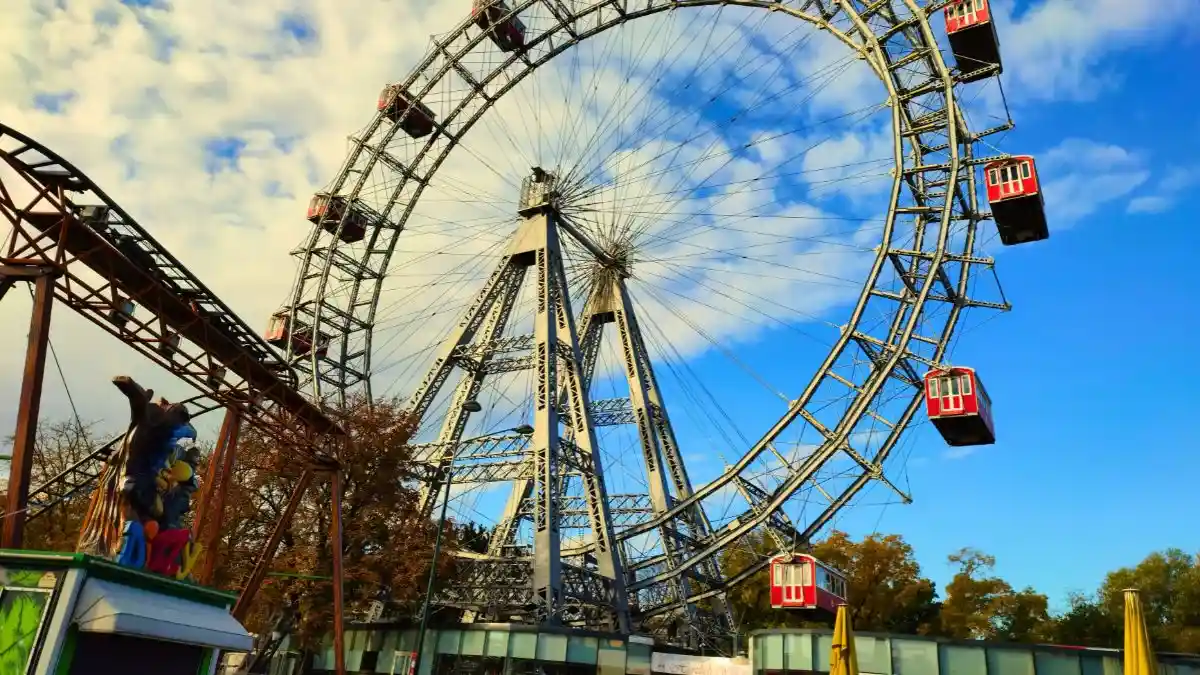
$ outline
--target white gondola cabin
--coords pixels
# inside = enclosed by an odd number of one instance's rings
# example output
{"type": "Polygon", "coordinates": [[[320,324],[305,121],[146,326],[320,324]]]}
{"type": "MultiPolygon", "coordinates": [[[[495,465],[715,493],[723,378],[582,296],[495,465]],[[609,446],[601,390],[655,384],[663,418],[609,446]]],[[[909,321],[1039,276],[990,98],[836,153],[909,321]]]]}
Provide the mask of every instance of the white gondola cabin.
{"type": "Polygon", "coordinates": [[[477,26],[486,33],[492,41],[502,52],[510,52],[522,48],[525,43],[525,26],[516,15],[510,15],[510,10],[502,0],[473,0],[472,9],[472,17],[477,26]]]}
{"type": "Polygon", "coordinates": [[[972,82],[1002,73],[1002,64],[999,41],[992,15],[989,0],[957,0],[945,8],[946,31],[959,72],[959,81],[972,82]]]}
{"type": "Polygon", "coordinates": [[[1047,239],[1049,235],[1043,196],[1035,161],[1032,156],[1014,156],[1009,158],[992,162],[985,166],[985,176],[988,200],[1003,245],[1013,245],[1047,239]]]}
{"type": "Polygon", "coordinates": [[[803,609],[835,613],[838,605],[843,604],[846,598],[846,581],[843,573],[825,564],[808,554],[779,554],[771,559],[769,567],[771,605],[777,609],[803,609]]]}
{"type": "Polygon", "coordinates": [[[995,437],[991,401],[982,383],[974,369],[965,367],[953,367],[942,370],[932,370],[925,375],[925,396],[928,416],[947,444],[953,446],[989,445],[995,442],[995,437]]]}
{"type": "Polygon", "coordinates": [[[400,128],[412,138],[420,138],[432,133],[434,126],[434,113],[426,106],[412,97],[401,85],[393,84],[385,87],[380,94],[377,107],[379,111],[394,124],[399,124],[400,128]]]}
{"type": "MultiPolygon", "coordinates": [[[[323,229],[331,234],[337,234],[339,222],[347,208],[348,200],[343,196],[338,195],[334,196],[323,193],[318,193],[311,198],[307,214],[307,218],[311,223],[316,224],[323,221],[323,229]]],[[[346,243],[354,243],[364,239],[371,218],[358,207],[357,200],[350,208],[339,236],[340,240],[346,243]]]]}
{"type": "MultiPolygon", "coordinates": [[[[289,311],[283,310],[272,315],[269,322],[264,338],[270,345],[285,349],[290,338],[294,356],[307,356],[314,349],[313,329],[299,324],[296,331],[290,331],[290,320],[289,311]]],[[[323,358],[327,355],[329,339],[325,336],[321,335],[317,345],[316,356],[323,358]]]]}

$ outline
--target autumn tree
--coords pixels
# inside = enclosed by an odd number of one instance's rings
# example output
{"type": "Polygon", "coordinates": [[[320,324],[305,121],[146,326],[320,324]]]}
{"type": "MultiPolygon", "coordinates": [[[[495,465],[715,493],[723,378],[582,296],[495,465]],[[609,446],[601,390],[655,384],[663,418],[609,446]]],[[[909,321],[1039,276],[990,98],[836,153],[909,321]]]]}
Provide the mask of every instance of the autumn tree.
{"type": "Polygon", "coordinates": [[[911,546],[898,535],[871,534],[856,543],[845,532],[833,531],[828,537],[813,546],[813,555],[847,575],[847,602],[854,626],[859,630],[916,634],[928,634],[936,624],[939,610],[935,583],[923,576],[911,546]]]}
{"type": "MultiPolygon", "coordinates": [[[[38,425],[33,452],[30,486],[32,500],[41,497],[32,491],[88,456],[112,438],[98,435],[95,423],[86,424],[74,421],[44,422],[38,425]]],[[[74,551],[82,521],[87,509],[89,491],[81,490],[78,494],[26,523],[23,545],[27,549],[55,551],[74,551]]],[[[0,502],[0,512],[4,503],[0,502]]]]}
{"type": "Polygon", "coordinates": [[[1139,590],[1147,625],[1155,648],[1161,651],[1200,653],[1200,558],[1178,549],[1168,549],[1148,556],[1135,566],[1122,568],[1109,573],[1095,595],[1074,597],[1069,610],[1056,621],[1055,638],[1059,642],[1084,646],[1121,647],[1123,633],[1124,589],[1135,588],[1139,590]]]}
{"type": "MultiPolygon", "coordinates": [[[[769,569],[763,569],[728,591],[727,598],[739,632],[744,634],[752,630],[770,628],[819,626],[824,624],[818,622],[814,623],[811,618],[799,613],[775,610],[770,606],[769,569]]],[[[761,530],[756,530],[739,540],[737,545],[725,551],[722,556],[723,569],[728,573],[734,573],[751,566],[778,552],[775,542],[761,530]]]]}
{"type": "MultiPolygon", "coordinates": [[[[373,406],[358,400],[333,414],[352,439],[341,458],[344,585],[347,615],[360,613],[387,588],[393,614],[412,617],[421,606],[437,526],[419,514],[413,462],[406,447],[413,430],[397,401],[376,401],[373,406]]],[[[238,590],[250,571],[303,468],[298,457],[280,450],[268,436],[247,429],[240,438],[235,483],[230,490],[216,584],[238,590]]],[[[257,628],[288,594],[297,594],[303,619],[298,631],[303,639],[312,640],[326,632],[332,617],[332,586],[326,578],[332,573],[332,551],[329,537],[332,499],[331,482],[322,476],[310,489],[284,535],[272,569],[318,579],[276,578],[263,588],[249,623],[257,628]]],[[[441,557],[438,578],[449,582],[454,576],[453,556],[441,557]]],[[[449,527],[445,542],[448,547],[456,546],[457,528],[449,527]]]]}
{"type": "MultiPolygon", "coordinates": [[[[872,535],[856,542],[843,532],[834,531],[825,539],[814,544],[811,551],[817,558],[844,572],[847,577],[847,601],[856,629],[866,631],[926,633],[936,621],[938,610],[935,584],[922,576],[910,546],[898,535],[872,535]]],[[[773,610],[770,603],[768,570],[763,570],[729,592],[733,611],[742,631],[775,627],[813,627],[830,625],[828,619],[801,612],[773,610]]],[[[744,539],[740,546],[725,555],[725,565],[730,572],[742,569],[750,563],[778,552],[774,540],[757,533],[744,539]]]]}
{"type": "Polygon", "coordinates": [[[947,558],[960,568],[946,588],[946,597],[941,605],[939,634],[960,639],[981,639],[1020,642],[1035,642],[1045,638],[1051,629],[1047,597],[1029,588],[1016,592],[1009,583],[998,577],[990,574],[995,564],[995,558],[972,548],[965,548],[947,558]]]}
{"type": "Polygon", "coordinates": [[[1069,607],[1064,613],[1055,618],[1051,631],[1051,640],[1058,644],[1094,647],[1121,648],[1123,639],[1123,615],[1116,615],[1109,613],[1104,605],[1094,594],[1072,593],[1068,599],[1069,607]]]}

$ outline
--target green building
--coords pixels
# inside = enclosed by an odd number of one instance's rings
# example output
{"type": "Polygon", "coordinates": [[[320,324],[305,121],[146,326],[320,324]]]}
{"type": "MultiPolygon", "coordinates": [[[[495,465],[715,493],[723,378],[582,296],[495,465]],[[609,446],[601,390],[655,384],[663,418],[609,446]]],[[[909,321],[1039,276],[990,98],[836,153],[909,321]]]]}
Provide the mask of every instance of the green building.
{"type": "MultiPolygon", "coordinates": [[[[1028,645],[975,641],[958,641],[912,636],[863,633],[854,635],[860,672],[866,675],[1122,675],[1122,655],[1120,650],[1084,649],[1043,645],[1028,645]]],[[[750,647],[753,675],[804,675],[829,671],[829,659],[833,631],[816,629],[757,630],[750,635],[750,647]]],[[[1200,675],[1200,655],[1159,655],[1159,675],[1200,675]]]]}
{"type": "Polygon", "coordinates": [[[87,555],[0,550],[0,675],[96,675],[102,673],[153,673],[157,675],[215,675],[221,651],[246,651],[253,639],[229,613],[236,596],[126,567],[87,555]]]}
{"type": "MultiPolygon", "coordinates": [[[[412,658],[416,648],[418,631],[411,626],[351,625],[346,632],[346,666],[348,672],[405,675],[530,675],[540,668],[548,675],[650,675],[653,640],[648,638],[582,631],[510,624],[474,624],[427,630],[419,669],[412,667],[412,658]]],[[[271,675],[320,674],[334,672],[334,655],[331,640],[305,664],[300,663],[301,656],[282,647],[271,663],[271,675]]]]}

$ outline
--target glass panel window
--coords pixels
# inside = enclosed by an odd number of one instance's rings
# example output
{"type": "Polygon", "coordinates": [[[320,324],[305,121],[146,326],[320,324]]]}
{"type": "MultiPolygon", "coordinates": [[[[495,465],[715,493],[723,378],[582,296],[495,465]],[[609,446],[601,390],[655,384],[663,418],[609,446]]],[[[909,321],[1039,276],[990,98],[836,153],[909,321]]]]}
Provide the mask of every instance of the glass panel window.
{"type": "Polygon", "coordinates": [[[938,378],[930,378],[928,381],[928,396],[932,398],[937,398],[939,394],[938,378]]]}
{"type": "Polygon", "coordinates": [[[802,585],[807,586],[812,585],[812,569],[810,563],[804,563],[801,568],[802,570],[802,576],[801,581],[802,585]]]}
{"type": "Polygon", "coordinates": [[[781,563],[775,563],[773,566],[773,583],[778,586],[783,584],[784,565],[781,563]]]}
{"type": "Polygon", "coordinates": [[[892,672],[890,648],[887,639],[860,635],[856,635],[854,641],[860,673],[875,673],[885,675],[892,672]]]}
{"type": "Polygon", "coordinates": [[[596,637],[574,636],[568,636],[568,640],[566,658],[567,662],[590,665],[597,665],[598,640],[596,637]]]}
{"type": "Polygon", "coordinates": [[[961,391],[963,395],[971,395],[972,392],[971,377],[969,374],[964,374],[960,376],[961,391]]]}
{"type": "Polygon", "coordinates": [[[994,168],[988,171],[988,184],[994,186],[1000,184],[999,171],[994,168]]]}
{"type": "Polygon", "coordinates": [[[1021,164],[1021,177],[1024,179],[1031,179],[1031,165],[1029,161],[1023,161],[1021,164]]]}
{"type": "Polygon", "coordinates": [[[795,671],[811,671],[813,667],[812,638],[811,634],[786,634],[784,638],[784,663],[786,670],[795,671]]]}
{"type": "Polygon", "coordinates": [[[1064,653],[1042,652],[1034,652],[1035,668],[1038,675],[1081,675],[1080,655],[1073,653],[1064,653]]]}
{"type": "Polygon", "coordinates": [[[993,675],[988,669],[984,648],[975,646],[955,645],[941,645],[940,656],[939,672],[957,675],[993,675]]]}
{"type": "Polygon", "coordinates": [[[903,639],[904,638],[892,638],[890,642],[895,675],[926,675],[930,673],[938,673],[938,643],[903,639]]]}
{"type": "Polygon", "coordinates": [[[1004,648],[987,648],[986,653],[986,661],[989,675],[1035,675],[1034,661],[1032,652],[1021,649],[1004,648]]]}
{"type": "Polygon", "coordinates": [[[953,377],[943,377],[941,383],[942,397],[952,397],[958,395],[957,378],[953,377]]]}

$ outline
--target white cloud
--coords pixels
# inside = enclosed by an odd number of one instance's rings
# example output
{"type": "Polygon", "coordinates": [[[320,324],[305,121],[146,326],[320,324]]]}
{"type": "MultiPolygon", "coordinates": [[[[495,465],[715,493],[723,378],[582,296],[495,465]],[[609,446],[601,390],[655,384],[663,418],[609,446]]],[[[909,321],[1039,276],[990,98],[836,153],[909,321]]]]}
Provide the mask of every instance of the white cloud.
{"type": "MultiPolygon", "coordinates": [[[[81,167],[250,323],[258,327],[289,293],[294,261],[284,255],[309,229],[301,216],[308,196],[335,174],[346,150],[346,136],[362,126],[382,84],[400,79],[425,49],[427,35],[445,30],[466,10],[451,0],[426,7],[374,0],[257,3],[251,8],[219,3],[130,8],[111,0],[91,0],[63,5],[39,1],[10,11],[4,27],[0,77],[10,95],[0,105],[0,120],[50,146],[81,167]]],[[[606,129],[607,150],[632,142],[625,154],[664,154],[653,143],[679,144],[674,164],[684,167],[651,183],[668,190],[695,184],[693,202],[651,204],[660,218],[670,206],[677,220],[645,231],[659,257],[688,258],[709,269],[696,272],[712,286],[736,282],[745,257],[717,255],[742,245],[750,255],[761,255],[784,236],[800,247],[822,229],[806,218],[828,215],[807,204],[780,202],[781,179],[794,137],[764,120],[743,124],[755,150],[733,150],[715,121],[646,88],[620,88],[627,78],[661,76],[664,68],[647,58],[622,73],[621,62],[595,61],[604,48],[624,47],[627,60],[639,44],[686,46],[673,53],[661,46],[655,55],[674,74],[726,71],[740,90],[731,100],[743,105],[783,96],[773,64],[744,74],[724,67],[746,57],[770,61],[762,43],[737,48],[761,21],[758,13],[722,10],[708,53],[688,38],[704,16],[637,23],[619,39],[598,38],[541,80],[510,96],[468,138],[469,151],[452,154],[410,226],[411,239],[403,241],[383,303],[411,308],[413,289],[463,262],[441,254],[455,237],[458,257],[495,255],[504,234],[515,183],[537,157],[528,119],[534,116],[542,134],[574,141],[576,151],[584,148],[590,134],[569,134],[573,120],[539,87],[578,88],[570,73],[591,71],[595,89],[574,99],[596,112],[581,121],[606,129]],[[614,103],[640,101],[647,114],[602,120],[614,103]],[[662,141],[637,141],[638,130],[671,122],[662,141]],[[464,185],[475,195],[499,198],[481,206],[456,204],[464,185]],[[717,220],[765,233],[769,236],[719,228],[717,220]],[[481,157],[505,175],[480,170],[481,157]],[[753,181],[758,192],[741,189],[753,181]]],[[[104,383],[113,373],[130,371],[178,397],[184,392],[60,308],[55,334],[89,335],[88,345],[59,337],[55,342],[84,417],[110,417],[114,412],[104,383]]],[[[433,307],[422,297],[420,310],[382,314],[377,368],[395,374],[400,360],[450,326],[495,258],[482,257],[458,271],[464,283],[450,283],[433,307]]],[[[862,89],[842,78],[819,75],[854,61],[828,38],[803,26],[780,49],[811,56],[787,64],[792,87],[812,73],[821,102],[813,111],[863,104],[862,89]]],[[[730,337],[745,324],[747,298],[731,290],[685,312],[720,337],[730,337]]],[[[816,275],[846,269],[845,248],[830,247],[829,255],[807,256],[814,264],[755,293],[776,299],[792,296],[816,275]]],[[[677,322],[664,327],[686,353],[704,341],[677,322]]],[[[817,292],[804,303],[814,314],[846,298],[846,293],[817,292]]],[[[389,392],[404,393],[420,372],[410,357],[389,392]]],[[[8,301],[0,309],[7,321],[24,322],[24,306],[8,301]]],[[[17,372],[20,349],[8,349],[2,362],[6,372],[17,372]]],[[[48,414],[63,414],[62,396],[48,392],[48,414]]],[[[676,277],[675,290],[696,296],[694,285],[676,277]]],[[[645,278],[664,271],[647,262],[645,278]]],[[[556,154],[571,154],[569,141],[556,154]]]]}
{"type": "Polygon", "coordinates": [[[1048,217],[1052,229],[1065,229],[1099,211],[1102,206],[1114,202],[1124,202],[1149,179],[1150,173],[1141,157],[1120,146],[1070,137],[1050,150],[1038,156],[1039,175],[1044,178],[1044,192],[1048,217]]]}
{"type": "MultiPolygon", "coordinates": [[[[587,156],[590,186],[616,177],[617,185],[594,193],[591,232],[629,226],[642,246],[633,290],[654,336],[667,336],[682,354],[692,357],[709,346],[708,339],[742,347],[768,330],[822,316],[854,296],[877,225],[853,217],[880,212],[873,204],[845,203],[863,191],[851,185],[879,167],[851,168],[891,152],[879,130],[850,113],[878,106],[884,95],[865,66],[829,37],[742,9],[721,7],[642,20],[570,51],[501,100],[443,165],[409,223],[382,294],[376,332],[376,393],[407,394],[422,374],[437,339],[450,329],[496,261],[514,223],[515,186],[534,163],[550,167],[573,156],[587,156]],[[637,206],[614,218],[613,202],[637,206]]],[[[265,0],[255,3],[184,3],[133,10],[113,0],[32,1],[8,7],[0,31],[0,120],[53,148],[81,168],[254,327],[259,327],[290,293],[295,262],[286,255],[310,230],[302,215],[310,195],[335,177],[347,153],[347,137],[365,127],[383,84],[401,80],[427,49],[429,35],[443,33],[468,15],[468,0],[265,0]]],[[[175,399],[188,391],[61,306],[55,316],[54,343],[82,416],[117,421],[125,410],[106,381],[127,372],[175,399]]],[[[13,411],[22,355],[22,330],[0,336],[0,371],[13,386],[0,393],[0,410],[13,411]]],[[[528,390],[523,383],[505,382],[489,392],[498,410],[479,431],[506,425],[528,390]]],[[[29,304],[15,292],[0,305],[0,322],[25,326],[29,304]]],[[[46,395],[46,416],[65,415],[69,405],[52,369],[46,395]]],[[[1070,208],[1085,182],[1047,185],[1070,208]]],[[[512,333],[527,329],[531,296],[525,294],[512,333]]],[[[1135,177],[1137,169],[1110,157],[1114,179],[1135,177]]],[[[394,184],[384,184],[366,197],[382,205],[394,184]]],[[[6,412],[0,427],[11,428],[12,412],[6,412]]]]}
{"type": "Polygon", "coordinates": [[[1179,39],[1193,38],[1200,23],[1193,0],[1164,0],[1153,2],[1129,2],[1125,0],[1047,0],[1029,4],[1018,12],[1014,1],[996,2],[999,16],[998,26],[1005,64],[1005,79],[1013,96],[1027,100],[1089,99],[1104,90],[1118,86],[1129,73],[1118,67],[1119,52],[1143,45],[1157,45],[1163,55],[1174,55],[1179,39]]]}
{"type": "Polygon", "coordinates": [[[1200,184],[1200,167],[1177,167],[1169,167],[1158,180],[1152,182],[1147,193],[1132,199],[1127,208],[1128,214],[1151,215],[1165,212],[1173,208],[1180,199],[1185,197],[1188,189],[1200,184]]]}

